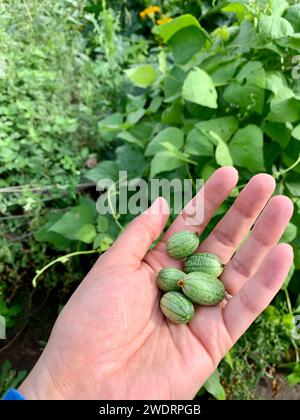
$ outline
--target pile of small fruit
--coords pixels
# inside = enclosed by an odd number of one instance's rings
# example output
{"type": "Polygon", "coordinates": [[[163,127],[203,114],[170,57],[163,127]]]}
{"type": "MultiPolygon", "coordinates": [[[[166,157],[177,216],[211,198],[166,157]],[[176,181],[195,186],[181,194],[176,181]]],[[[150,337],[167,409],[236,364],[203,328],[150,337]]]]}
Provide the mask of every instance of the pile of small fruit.
{"type": "Polygon", "coordinates": [[[223,300],[225,296],[225,289],[223,284],[218,278],[221,274],[223,270],[223,266],[219,258],[213,254],[209,253],[195,253],[199,246],[199,234],[189,231],[182,231],[174,234],[168,239],[166,248],[169,255],[177,260],[184,260],[184,266],[183,271],[173,267],[167,267],[162,269],[157,276],[157,284],[159,288],[165,292],[160,301],[160,307],[164,315],[173,322],[179,324],[189,322],[193,317],[195,312],[194,303],[196,304],[209,306],[217,304],[223,300]]]}

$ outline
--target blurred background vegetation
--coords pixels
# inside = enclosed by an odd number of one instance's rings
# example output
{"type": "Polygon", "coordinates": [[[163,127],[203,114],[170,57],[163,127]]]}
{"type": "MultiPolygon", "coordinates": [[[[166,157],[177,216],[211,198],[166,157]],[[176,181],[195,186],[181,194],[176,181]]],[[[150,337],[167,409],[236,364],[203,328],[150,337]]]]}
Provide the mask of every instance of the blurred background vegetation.
{"type": "Polygon", "coordinates": [[[88,250],[106,251],[131,216],[98,216],[95,209],[96,192],[95,184],[100,178],[115,177],[120,169],[129,171],[130,177],[207,178],[219,166],[233,164],[240,170],[240,184],[211,222],[206,235],[222,216],[238,192],[251,176],[260,171],[271,173],[278,182],[277,193],[289,194],[295,205],[295,214],[282,240],[290,242],[295,249],[295,264],[283,288],[272,304],[226,357],[215,374],[198,394],[223,399],[259,398],[258,386],[266,382],[277,392],[279,376],[293,385],[300,382],[298,351],[299,341],[292,336],[293,316],[300,312],[299,256],[300,239],[298,233],[300,205],[300,85],[294,56],[300,53],[300,6],[297,1],[273,0],[232,1],[170,0],[163,1],[111,0],[0,0],[0,312],[7,320],[7,340],[0,342],[0,395],[9,386],[16,386],[35,362],[44,346],[54,321],[62,306],[96,259],[97,253],[83,254],[88,250]],[[218,99],[217,103],[207,96],[205,101],[193,102],[185,82],[194,66],[203,69],[213,83],[218,99]],[[55,259],[74,252],[83,253],[52,266],[37,281],[37,287],[33,287],[32,281],[37,271],[55,259]],[[173,20],[176,26],[171,37],[166,36],[164,29],[173,20]],[[183,27],[178,29],[178,19],[185,14],[193,15],[182,19],[183,27]]]}

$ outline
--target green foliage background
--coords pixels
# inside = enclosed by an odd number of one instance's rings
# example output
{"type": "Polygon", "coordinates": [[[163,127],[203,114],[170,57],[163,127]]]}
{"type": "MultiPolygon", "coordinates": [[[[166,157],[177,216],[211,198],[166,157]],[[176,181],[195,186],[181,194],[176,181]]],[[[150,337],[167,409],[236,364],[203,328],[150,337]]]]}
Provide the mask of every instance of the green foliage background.
{"type": "MultiPolygon", "coordinates": [[[[141,17],[138,13],[154,4],[140,1],[111,1],[108,5],[102,0],[18,1],[0,1],[0,61],[5,72],[0,79],[0,223],[1,228],[0,247],[0,313],[7,318],[9,336],[13,337],[23,325],[31,325],[36,302],[43,295],[62,305],[95,258],[84,253],[90,250],[105,251],[131,219],[128,215],[98,216],[95,209],[95,183],[104,178],[117,179],[119,170],[127,170],[130,178],[208,178],[217,167],[234,164],[240,171],[239,185],[208,226],[206,235],[226,211],[244,184],[258,172],[271,173],[277,181],[276,193],[289,195],[295,205],[294,216],[282,240],[292,243],[295,253],[295,263],[283,288],[272,305],[228,355],[205,388],[218,398],[253,398],[256,383],[272,369],[287,363],[290,382],[300,381],[297,359],[299,341],[292,339],[293,315],[300,312],[300,288],[298,280],[300,265],[299,239],[300,183],[300,58],[300,2],[280,0],[234,1],[193,1],[173,0],[155,3],[161,10],[141,17]],[[37,288],[31,288],[35,272],[51,261],[62,256],[60,262],[37,279],[37,288]],[[174,18],[169,24],[157,25],[157,20],[166,16],[174,18]],[[79,254],[72,259],[62,257],[70,253],[79,254]]],[[[6,362],[4,372],[10,371],[6,362]]]]}

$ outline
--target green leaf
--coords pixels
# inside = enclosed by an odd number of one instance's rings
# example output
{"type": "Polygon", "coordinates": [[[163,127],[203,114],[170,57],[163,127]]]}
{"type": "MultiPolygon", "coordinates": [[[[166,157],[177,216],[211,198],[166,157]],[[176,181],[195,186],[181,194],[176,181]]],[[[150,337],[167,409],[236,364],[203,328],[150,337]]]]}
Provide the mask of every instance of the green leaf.
{"type": "Polygon", "coordinates": [[[288,1],[284,0],[272,0],[272,2],[269,2],[269,0],[264,0],[264,4],[265,3],[262,8],[264,12],[266,6],[270,5],[272,13],[275,15],[282,16],[282,15],[288,7],[289,5],[288,1]]]}
{"type": "Polygon", "coordinates": [[[300,32],[300,4],[294,4],[288,8],[283,16],[284,18],[290,22],[293,27],[295,32],[298,33],[300,32]]]}
{"type": "Polygon", "coordinates": [[[127,131],[123,131],[117,135],[117,138],[136,145],[139,147],[143,147],[143,146],[140,140],[135,137],[130,133],[127,131]]]}
{"type": "Polygon", "coordinates": [[[137,110],[133,112],[132,112],[127,115],[126,123],[130,126],[134,125],[145,115],[146,111],[146,110],[142,108],[137,110]]]}
{"type": "Polygon", "coordinates": [[[141,177],[145,169],[147,163],[141,150],[129,144],[124,144],[126,145],[121,146],[116,149],[116,162],[118,166],[120,171],[127,171],[128,175],[128,178],[141,177]]]}
{"type": "Polygon", "coordinates": [[[162,98],[159,96],[155,96],[151,101],[151,102],[147,110],[149,112],[155,114],[159,109],[162,103],[162,98]]]}
{"type": "Polygon", "coordinates": [[[291,131],[287,126],[287,124],[283,123],[278,123],[269,121],[265,121],[264,128],[263,126],[264,131],[272,140],[277,142],[280,146],[280,147],[284,149],[287,145],[288,144],[291,137],[291,131]]]}
{"type": "Polygon", "coordinates": [[[129,113],[136,111],[144,107],[147,101],[147,97],[146,94],[138,95],[134,95],[128,94],[127,97],[126,108],[126,112],[129,113]]]}
{"type": "Polygon", "coordinates": [[[145,64],[124,71],[128,79],[135,85],[140,87],[145,88],[149,86],[154,83],[157,79],[157,72],[155,68],[150,64],[145,64]]]}
{"type": "Polygon", "coordinates": [[[244,4],[239,3],[235,2],[237,3],[232,3],[227,5],[221,9],[223,11],[221,12],[230,13],[234,13],[236,16],[238,21],[241,22],[244,20],[245,14],[247,13],[247,9],[244,4]]]}
{"type": "Polygon", "coordinates": [[[189,26],[184,28],[183,28],[177,32],[169,39],[168,43],[172,51],[174,58],[174,60],[180,64],[184,64],[188,62],[194,55],[196,53],[201,50],[205,43],[206,39],[203,33],[198,27],[194,26],[189,26]]]}
{"type": "Polygon", "coordinates": [[[173,102],[169,107],[165,109],[165,110],[162,114],[161,121],[163,124],[170,125],[177,125],[181,123],[183,119],[183,107],[181,103],[173,102]]]}
{"type": "Polygon", "coordinates": [[[153,158],[151,162],[150,178],[153,178],[158,174],[162,172],[166,172],[171,171],[181,166],[182,166],[183,162],[181,159],[174,157],[173,153],[167,150],[167,151],[158,152],[153,158]]]}
{"type": "Polygon", "coordinates": [[[236,118],[232,116],[226,117],[221,117],[200,122],[195,125],[195,127],[208,137],[211,131],[215,132],[223,141],[227,142],[232,136],[238,128],[238,122],[236,118]]]}
{"type": "Polygon", "coordinates": [[[103,140],[108,142],[112,140],[116,137],[116,135],[122,128],[123,121],[123,117],[121,113],[116,113],[107,117],[100,121],[98,125],[100,134],[103,140]]]}
{"type": "Polygon", "coordinates": [[[216,148],[215,153],[216,162],[221,166],[232,166],[233,164],[232,158],[227,144],[218,136],[217,135],[218,141],[218,143],[216,148]]]}
{"type": "Polygon", "coordinates": [[[101,215],[98,215],[97,220],[97,231],[103,233],[107,231],[109,226],[109,224],[108,220],[105,216],[101,215]]]}
{"type": "Polygon", "coordinates": [[[300,364],[298,363],[294,363],[296,364],[291,364],[292,370],[292,372],[287,378],[289,385],[293,386],[299,384],[300,382],[300,364]]]}
{"type": "Polygon", "coordinates": [[[100,180],[105,178],[114,180],[115,182],[118,178],[119,169],[117,163],[114,161],[103,161],[100,163],[92,169],[88,171],[84,174],[86,178],[96,183],[100,180]]]}
{"type": "Polygon", "coordinates": [[[211,159],[213,160],[209,160],[206,164],[205,162],[204,166],[201,168],[200,177],[206,181],[218,168],[218,166],[215,161],[215,159],[211,159]]]}
{"type": "Polygon", "coordinates": [[[292,223],[289,223],[286,228],[283,234],[280,239],[280,242],[285,243],[289,243],[293,241],[297,236],[297,230],[298,232],[297,226],[292,223]]]}
{"type": "Polygon", "coordinates": [[[144,120],[139,122],[133,126],[127,131],[132,135],[138,140],[139,140],[141,144],[145,145],[153,135],[153,133],[156,128],[156,124],[154,121],[144,120]]]}
{"type": "Polygon", "coordinates": [[[210,76],[204,71],[196,67],[190,71],[184,82],[182,90],[182,96],[185,100],[193,102],[206,107],[213,108],[217,108],[217,92],[215,88],[212,80],[210,76]]]}
{"type": "Polygon", "coordinates": [[[294,30],[290,22],[283,18],[277,15],[272,15],[270,16],[264,15],[259,18],[259,27],[258,25],[260,36],[262,42],[266,42],[279,39],[293,34],[294,30]]]}
{"type": "Polygon", "coordinates": [[[285,185],[289,191],[292,196],[296,197],[300,197],[300,179],[299,174],[295,173],[289,173],[285,180],[285,185]]]}
{"type": "Polygon", "coordinates": [[[242,112],[254,112],[260,114],[263,112],[264,104],[265,91],[257,86],[252,84],[247,84],[243,86],[238,83],[234,81],[230,85],[226,87],[223,93],[224,98],[228,104],[232,104],[236,105],[240,108],[242,112]]]}
{"type": "Polygon", "coordinates": [[[174,66],[170,72],[168,73],[163,81],[163,89],[165,97],[170,101],[179,96],[180,96],[180,91],[181,93],[183,83],[186,76],[186,72],[181,68],[177,66],[174,66]]]}
{"type": "Polygon", "coordinates": [[[211,72],[210,75],[215,85],[216,86],[220,86],[224,85],[228,83],[232,80],[237,69],[241,63],[242,59],[235,59],[231,61],[226,63],[221,63],[219,67],[211,72]]]}
{"type": "Polygon", "coordinates": [[[275,142],[271,142],[264,141],[264,160],[266,167],[266,171],[268,172],[272,172],[272,166],[277,158],[280,157],[280,156],[282,152],[279,145],[275,142]]]}
{"type": "Polygon", "coordinates": [[[145,156],[149,156],[154,155],[159,152],[166,150],[162,145],[162,143],[168,142],[174,145],[178,149],[182,148],[184,144],[184,135],[183,131],[177,128],[173,127],[168,127],[157,134],[150,142],[145,152],[145,156]]]}
{"type": "Polygon", "coordinates": [[[213,131],[209,131],[208,135],[209,135],[212,140],[212,141],[216,146],[215,154],[216,162],[221,166],[232,166],[233,162],[227,145],[217,133],[213,131]]]}
{"type": "Polygon", "coordinates": [[[266,80],[266,75],[265,71],[261,62],[257,61],[253,61],[245,64],[238,73],[236,77],[236,80],[240,83],[244,85],[245,83],[255,85],[263,89],[265,88],[266,80]]]}
{"type": "Polygon", "coordinates": [[[41,242],[45,242],[49,243],[53,245],[59,250],[63,250],[67,249],[70,244],[70,240],[66,238],[62,235],[54,232],[51,232],[50,229],[61,217],[61,212],[56,212],[58,213],[53,213],[49,218],[47,222],[36,232],[34,236],[37,241],[41,242]]]}
{"type": "Polygon", "coordinates": [[[189,154],[191,155],[202,156],[214,156],[214,152],[212,143],[211,142],[207,136],[202,133],[199,129],[195,128],[193,128],[189,133],[186,139],[186,143],[184,151],[189,154]]]}
{"type": "Polygon", "coordinates": [[[94,239],[96,235],[96,231],[94,226],[91,224],[87,224],[83,226],[75,233],[74,238],[73,238],[88,244],[93,242],[94,239]]]}
{"type": "Polygon", "coordinates": [[[88,242],[95,230],[92,225],[94,221],[96,213],[96,209],[92,209],[90,206],[82,204],[65,213],[57,222],[52,225],[49,231],[58,233],[68,239],[73,240],[81,240],[84,242],[88,242]]]}
{"type": "MultiPolygon", "coordinates": [[[[283,162],[285,166],[289,167],[295,163],[298,159],[300,155],[300,142],[295,140],[291,140],[285,149],[284,153],[282,156],[282,162],[283,162]]],[[[297,166],[293,166],[293,171],[289,173],[292,174],[295,172],[299,174],[300,172],[300,164],[298,160],[298,164],[295,165],[297,166]]]]}
{"type": "Polygon", "coordinates": [[[185,14],[185,15],[180,16],[167,23],[163,25],[155,26],[152,31],[156,34],[158,35],[166,42],[177,33],[177,32],[186,27],[194,26],[202,30],[205,35],[206,33],[201,26],[197,19],[193,16],[189,14],[185,14]]]}
{"type": "Polygon", "coordinates": [[[292,373],[287,376],[287,380],[289,385],[292,386],[294,386],[300,383],[300,370],[295,373],[292,373]]]}
{"type": "Polygon", "coordinates": [[[284,75],[278,71],[270,71],[266,73],[266,89],[270,90],[273,92],[274,96],[277,100],[283,100],[287,99],[292,98],[294,97],[294,93],[292,89],[288,87],[288,85],[284,75]]]}
{"type": "Polygon", "coordinates": [[[298,126],[295,126],[291,134],[292,136],[293,137],[298,140],[300,140],[300,124],[296,125],[298,126]]]}
{"type": "Polygon", "coordinates": [[[95,237],[93,245],[93,249],[100,249],[101,252],[105,252],[111,245],[114,242],[110,235],[109,235],[105,233],[100,233],[95,237]]]}
{"type": "Polygon", "coordinates": [[[189,159],[189,155],[185,153],[178,150],[172,143],[168,142],[165,142],[161,144],[163,145],[164,149],[172,153],[173,157],[177,158],[185,162],[189,162],[195,164],[197,164],[189,159]]]}
{"type": "Polygon", "coordinates": [[[166,74],[168,70],[167,55],[165,50],[161,50],[158,54],[158,67],[160,72],[164,75],[166,74]]]}
{"type": "Polygon", "coordinates": [[[281,288],[282,290],[287,289],[292,278],[295,271],[295,264],[293,263],[290,268],[286,278],[281,288]]]}
{"type": "Polygon", "coordinates": [[[202,70],[204,70],[209,74],[211,74],[218,69],[220,69],[228,63],[230,63],[234,61],[242,62],[247,61],[240,55],[236,56],[231,54],[225,55],[220,53],[216,53],[212,54],[203,52],[200,56],[199,60],[202,70]]]}
{"type": "MultiPolygon", "coordinates": [[[[284,38],[276,41],[276,44],[287,50],[288,48],[296,50],[298,52],[300,52],[300,33],[296,33],[294,34],[289,36],[288,38],[284,38]]],[[[293,73],[292,72],[292,77],[295,78],[293,73]]],[[[298,55],[294,56],[297,57],[297,56],[298,55]]]]}
{"type": "Polygon", "coordinates": [[[247,20],[242,22],[237,35],[228,45],[228,49],[234,51],[234,54],[243,53],[248,53],[251,49],[255,49],[258,43],[256,32],[253,23],[247,20]]]}
{"type": "Polygon", "coordinates": [[[260,128],[254,125],[247,125],[247,126],[238,130],[233,137],[229,145],[229,149],[235,165],[248,169],[251,171],[259,171],[264,170],[263,145],[263,136],[262,132],[260,128]]]}
{"type": "Polygon", "coordinates": [[[229,351],[225,354],[224,359],[231,369],[233,369],[234,368],[233,361],[230,350],[227,350],[229,351]]]}
{"type": "Polygon", "coordinates": [[[270,112],[266,118],[271,121],[276,122],[298,122],[300,119],[300,101],[293,98],[282,100],[274,98],[271,101],[270,112]]]}
{"type": "Polygon", "coordinates": [[[215,371],[207,380],[204,385],[203,385],[207,392],[208,392],[212,395],[218,400],[226,400],[226,397],[225,390],[220,381],[220,378],[218,370],[215,370],[215,371]]]}
{"type": "Polygon", "coordinates": [[[95,205],[95,201],[87,196],[81,196],[79,199],[79,205],[85,206],[89,212],[90,213],[90,217],[95,218],[97,214],[96,206],[95,205]]]}

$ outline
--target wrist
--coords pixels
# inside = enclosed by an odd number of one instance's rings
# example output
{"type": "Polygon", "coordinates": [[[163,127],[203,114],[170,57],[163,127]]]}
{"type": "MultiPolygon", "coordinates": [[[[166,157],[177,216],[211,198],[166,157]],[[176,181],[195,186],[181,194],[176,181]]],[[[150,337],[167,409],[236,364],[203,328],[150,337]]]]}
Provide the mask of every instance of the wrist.
{"type": "Polygon", "coordinates": [[[61,392],[57,388],[53,380],[49,371],[46,367],[41,356],[41,357],[34,367],[33,369],[17,390],[23,395],[26,400],[61,400],[65,399],[61,392]]]}

